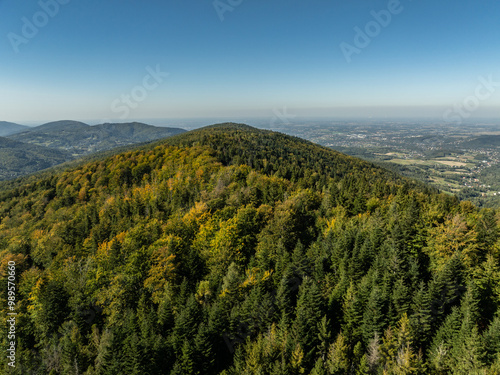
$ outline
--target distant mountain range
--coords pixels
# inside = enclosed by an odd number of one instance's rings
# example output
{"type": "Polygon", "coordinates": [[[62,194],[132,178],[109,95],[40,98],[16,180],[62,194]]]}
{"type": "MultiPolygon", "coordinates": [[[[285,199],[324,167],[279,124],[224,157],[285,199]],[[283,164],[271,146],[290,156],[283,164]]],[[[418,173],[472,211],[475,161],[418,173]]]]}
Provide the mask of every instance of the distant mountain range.
{"type": "Polygon", "coordinates": [[[0,180],[14,178],[53,166],[82,156],[123,146],[157,140],[185,132],[185,130],[178,128],[158,127],[136,122],[128,123],[108,123],[91,126],[82,122],[66,120],[44,124],[36,127],[29,127],[17,124],[5,122],[0,122],[0,136],[4,135],[7,138],[0,138],[0,180]]]}
{"type": "Polygon", "coordinates": [[[29,129],[29,127],[10,122],[0,121],[0,137],[2,137],[16,133],[24,131],[29,129]]]}
{"type": "Polygon", "coordinates": [[[185,132],[185,130],[178,128],[157,127],[136,122],[119,124],[115,123],[109,123],[92,126],[81,122],[73,121],[59,121],[49,123],[18,133],[9,136],[9,138],[18,141],[68,151],[75,157],[106,150],[121,146],[137,143],[152,141],[185,132]]]}

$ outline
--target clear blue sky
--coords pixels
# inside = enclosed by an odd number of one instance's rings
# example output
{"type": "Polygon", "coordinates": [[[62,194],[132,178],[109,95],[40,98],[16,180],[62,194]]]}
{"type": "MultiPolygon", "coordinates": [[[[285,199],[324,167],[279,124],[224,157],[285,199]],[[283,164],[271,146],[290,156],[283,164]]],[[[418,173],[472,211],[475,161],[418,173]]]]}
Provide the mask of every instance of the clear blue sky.
{"type": "MultiPolygon", "coordinates": [[[[500,82],[500,3],[496,0],[469,1],[443,0],[402,0],[386,26],[374,26],[368,47],[355,43],[356,27],[363,30],[374,18],[370,11],[388,10],[390,1],[372,0],[219,0],[233,10],[217,13],[212,0],[85,0],[60,0],[59,10],[52,5],[45,11],[38,1],[0,0],[0,120],[18,122],[59,120],[165,118],[267,116],[277,109],[301,115],[348,116],[435,115],[474,94],[482,76],[500,82]],[[344,42],[358,49],[348,62],[340,46],[344,42]],[[148,78],[148,68],[170,74],[148,78]],[[35,25],[35,32],[25,25],[27,20],[35,25]]],[[[500,115],[500,83],[481,103],[473,116],[481,114],[500,115]]],[[[58,0],[45,0],[49,4],[58,0]]]]}

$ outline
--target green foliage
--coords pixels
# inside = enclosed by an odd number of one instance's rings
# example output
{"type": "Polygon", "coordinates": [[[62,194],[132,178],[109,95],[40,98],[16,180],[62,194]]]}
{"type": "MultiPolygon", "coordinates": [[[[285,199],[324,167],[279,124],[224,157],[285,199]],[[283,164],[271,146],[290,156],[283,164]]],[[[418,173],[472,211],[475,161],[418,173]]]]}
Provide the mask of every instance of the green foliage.
{"type": "MultiPolygon", "coordinates": [[[[354,373],[358,374],[495,373],[500,366],[500,312],[498,215],[426,189],[375,166],[295,138],[233,124],[225,124],[187,133],[151,145],[15,184],[0,192],[0,282],[6,284],[8,261],[16,261],[18,283],[19,359],[29,370],[57,374],[309,374],[324,375],[354,373]]],[[[8,298],[5,289],[0,295],[4,307],[8,298]]],[[[0,335],[5,344],[6,327],[0,327],[0,335]]]]}
{"type": "Polygon", "coordinates": [[[11,179],[27,174],[35,172],[64,162],[72,159],[72,155],[68,152],[64,150],[58,150],[43,146],[25,143],[1,137],[0,138],[0,180],[11,179]]]}

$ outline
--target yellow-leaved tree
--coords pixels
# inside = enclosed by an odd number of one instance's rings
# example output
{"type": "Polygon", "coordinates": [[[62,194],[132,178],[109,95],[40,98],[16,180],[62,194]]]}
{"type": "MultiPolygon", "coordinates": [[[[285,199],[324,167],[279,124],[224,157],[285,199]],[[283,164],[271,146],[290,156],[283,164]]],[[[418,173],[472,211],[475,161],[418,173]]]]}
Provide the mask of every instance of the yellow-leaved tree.
{"type": "Polygon", "coordinates": [[[478,249],[475,231],[467,225],[466,218],[459,213],[449,217],[441,224],[429,231],[428,244],[427,248],[425,249],[431,260],[431,265],[434,270],[440,270],[449,259],[457,252],[463,263],[468,267],[472,267],[478,264],[478,249]]]}
{"type": "Polygon", "coordinates": [[[172,281],[175,276],[175,264],[174,264],[176,248],[181,247],[182,239],[173,235],[168,235],[165,239],[164,237],[151,246],[154,248],[152,255],[152,265],[148,273],[148,276],[144,282],[144,287],[149,289],[152,293],[152,298],[155,303],[159,303],[164,292],[165,287],[169,281],[172,281]]]}

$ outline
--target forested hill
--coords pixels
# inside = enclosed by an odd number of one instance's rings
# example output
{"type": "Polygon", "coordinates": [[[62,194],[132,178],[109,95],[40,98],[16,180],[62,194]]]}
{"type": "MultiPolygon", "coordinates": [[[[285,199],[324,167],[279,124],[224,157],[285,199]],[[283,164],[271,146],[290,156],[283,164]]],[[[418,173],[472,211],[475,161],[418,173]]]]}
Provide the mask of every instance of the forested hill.
{"type": "MultiPolygon", "coordinates": [[[[382,168],[376,167],[372,164],[299,138],[280,133],[257,129],[244,124],[227,123],[208,126],[199,130],[182,134],[167,140],[163,144],[183,147],[202,146],[208,146],[216,159],[225,165],[240,165],[244,164],[266,175],[281,177],[304,186],[320,189],[328,184],[329,179],[346,183],[356,180],[356,185],[362,190],[371,189],[388,191],[396,186],[406,185],[421,190],[429,191],[427,187],[408,179],[403,179],[399,176],[382,168]]],[[[366,195],[352,196],[361,199],[366,195]]]]}
{"type": "Polygon", "coordinates": [[[0,180],[16,178],[24,174],[31,173],[60,164],[72,158],[70,153],[63,150],[51,149],[51,148],[14,141],[4,137],[0,137],[0,180]]]}
{"type": "Polygon", "coordinates": [[[2,137],[29,129],[27,126],[21,125],[14,123],[2,121],[0,121],[0,136],[2,137]]]}
{"type": "Polygon", "coordinates": [[[178,128],[158,127],[136,122],[128,123],[108,123],[91,126],[87,124],[76,121],[64,120],[49,123],[36,127],[30,128],[26,131],[17,133],[9,136],[9,138],[25,143],[38,145],[71,152],[76,157],[90,154],[101,151],[109,150],[113,148],[143,142],[148,142],[185,132],[185,130],[178,128]]]}
{"type": "MultiPolygon", "coordinates": [[[[236,124],[222,124],[178,135],[156,143],[59,172],[32,178],[0,194],[0,282],[7,286],[7,264],[16,262],[16,370],[7,369],[7,358],[1,357],[5,372],[41,374],[198,374],[202,375],[279,374],[497,374],[500,370],[500,249],[497,212],[478,208],[397,176],[385,170],[297,138],[236,124]]],[[[7,348],[7,325],[0,326],[3,347],[7,348]]],[[[6,314],[8,297],[4,287],[0,303],[6,314]]]]}

